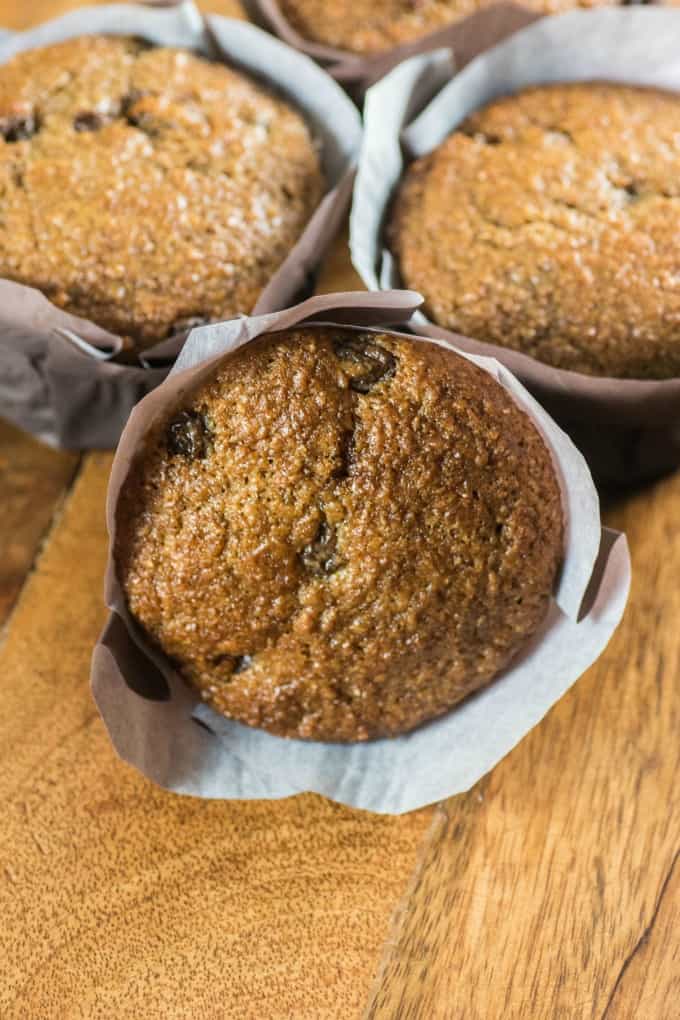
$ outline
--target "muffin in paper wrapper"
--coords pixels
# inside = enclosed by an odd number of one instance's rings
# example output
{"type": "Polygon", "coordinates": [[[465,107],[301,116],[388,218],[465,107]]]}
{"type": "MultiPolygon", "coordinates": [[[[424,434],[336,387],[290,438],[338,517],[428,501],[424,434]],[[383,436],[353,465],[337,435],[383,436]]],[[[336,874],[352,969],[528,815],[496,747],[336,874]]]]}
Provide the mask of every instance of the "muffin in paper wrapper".
{"type": "MultiPolygon", "coordinates": [[[[320,144],[328,190],[300,238],[258,299],[255,312],[273,311],[300,297],[343,220],[349,201],[361,129],[359,114],[340,87],[312,61],[248,22],[200,14],[192,2],[139,5],[114,4],[81,9],[27,31],[0,37],[0,64],[19,52],[84,34],[137,35],[156,45],[186,48],[237,67],[279,93],[303,114],[320,144]]],[[[185,338],[185,332],[140,353],[136,365],[118,360],[124,342],[91,322],[71,316],[55,306],[37,290],[8,280],[0,280],[0,415],[49,444],[74,449],[114,447],[132,407],[146,393],[153,389],[166,375],[185,338]]]]}
{"type": "MultiPolygon", "coordinates": [[[[473,59],[456,75],[452,53],[446,49],[417,56],[399,65],[366,94],[365,133],[351,212],[351,247],[353,264],[370,289],[391,288],[402,284],[396,262],[385,246],[383,232],[391,200],[409,161],[431,152],[473,111],[500,97],[536,84],[597,80],[649,86],[680,92],[680,11],[655,7],[578,11],[540,19],[473,59]]],[[[626,484],[652,478],[680,464],[680,379],[640,380],[591,376],[550,366],[525,354],[460,335],[434,324],[418,311],[411,325],[424,335],[453,342],[465,351],[494,357],[513,372],[579,444],[599,481],[626,484]]]]}
{"type": "Polygon", "coordinates": [[[254,20],[276,34],[285,42],[316,60],[338,81],[342,83],[357,99],[361,98],[366,88],[381,78],[396,65],[417,54],[446,46],[455,56],[456,66],[461,69],[473,56],[543,16],[516,3],[497,3],[411,41],[375,54],[363,55],[322,44],[304,37],[292,25],[283,13],[277,0],[243,0],[245,8],[254,20]]]}
{"type": "MultiPolygon", "coordinates": [[[[550,451],[561,488],[565,525],[564,563],[545,621],[509,667],[486,687],[439,718],[403,736],[352,744],[324,743],[281,738],[222,717],[209,708],[131,618],[116,572],[113,553],[119,493],[149,428],[205,380],[234,351],[263,334],[314,323],[360,329],[405,324],[422,299],[412,292],[321,295],[283,312],[234,320],[193,330],[167,380],[134,408],[116,453],[109,486],[107,512],[110,542],[105,595],[111,615],[93,654],[92,691],[117,753],[161,786],[178,793],[221,799],[279,798],[310,790],[351,806],[391,814],[403,813],[468,789],[515,746],[602,652],[622,617],[630,584],[630,567],[626,537],[601,527],[598,497],[585,461],[569,439],[508,371],[493,359],[457,352],[493,376],[532,420],[550,451]]],[[[426,338],[400,333],[416,344],[426,338]]],[[[437,340],[441,346],[457,351],[449,342],[437,340]]]]}

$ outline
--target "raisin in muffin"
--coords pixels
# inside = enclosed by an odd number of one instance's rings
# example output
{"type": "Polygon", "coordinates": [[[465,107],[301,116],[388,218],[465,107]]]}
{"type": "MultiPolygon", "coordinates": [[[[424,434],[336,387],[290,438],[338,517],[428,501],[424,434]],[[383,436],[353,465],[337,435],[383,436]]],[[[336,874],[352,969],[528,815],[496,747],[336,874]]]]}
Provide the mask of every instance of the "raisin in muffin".
{"type": "Polygon", "coordinates": [[[236,720],[283,736],[333,741],[353,741],[402,733],[446,711],[503,669],[544,620],[562,556],[563,524],[560,491],[550,455],[532,422],[493,378],[466,360],[435,345],[387,334],[328,327],[307,327],[258,339],[229,357],[197,391],[150,431],[121,491],[117,509],[116,567],[131,613],[213,708],[236,720]]]}
{"type": "Polygon", "coordinates": [[[96,36],[77,38],[17,55],[0,68],[0,176],[2,184],[2,219],[0,225],[0,276],[38,288],[56,304],[144,347],[196,323],[252,310],[258,295],[294,245],[323,194],[323,182],[318,153],[308,127],[298,113],[243,74],[181,50],[153,47],[133,38],[96,36]]]}
{"type": "Polygon", "coordinates": [[[588,374],[629,378],[666,378],[680,375],[680,281],[677,250],[680,222],[680,97],[668,92],[609,84],[577,84],[537,87],[501,99],[473,114],[432,153],[412,164],[398,190],[387,238],[397,257],[405,284],[424,293],[429,318],[442,326],[477,339],[521,351],[551,365],[588,374]]]}
{"type": "MultiPolygon", "coordinates": [[[[370,55],[410,42],[462,19],[497,2],[497,0],[334,0],[331,5],[324,0],[279,0],[279,6],[289,22],[305,39],[362,55],[370,55]]],[[[607,0],[524,0],[522,6],[539,13],[554,14],[577,8],[589,8],[607,5],[607,0]]]]}

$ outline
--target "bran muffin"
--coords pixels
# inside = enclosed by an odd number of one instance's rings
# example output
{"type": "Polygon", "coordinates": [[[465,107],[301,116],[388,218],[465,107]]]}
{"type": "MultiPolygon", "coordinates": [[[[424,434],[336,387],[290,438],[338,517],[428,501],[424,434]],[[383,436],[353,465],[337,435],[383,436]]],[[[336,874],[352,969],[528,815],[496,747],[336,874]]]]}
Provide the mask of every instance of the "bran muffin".
{"type": "MultiPolygon", "coordinates": [[[[372,55],[410,42],[462,19],[498,1],[496,0],[334,0],[331,5],[324,0],[279,0],[279,6],[289,22],[305,39],[362,55],[372,55]]],[[[554,14],[577,8],[589,8],[608,5],[606,0],[522,0],[522,6],[539,13],[554,14]]]]}
{"type": "Polygon", "coordinates": [[[213,709],[241,722],[287,737],[349,742],[402,733],[444,712],[489,681],[507,665],[544,620],[563,554],[563,521],[560,490],[550,454],[532,422],[492,377],[461,357],[438,346],[389,334],[320,326],[267,335],[241,348],[148,432],[119,495],[114,553],[117,573],[133,616],[213,709]]]}
{"type": "Polygon", "coordinates": [[[387,232],[388,242],[397,257],[404,283],[426,297],[426,313],[439,325],[474,338],[520,351],[553,366],[592,375],[659,380],[680,375],[680,280],[677,255],[680,226],[680,96],[663,91],[601,83],[535,87],[501,99],[474,113],[433,152],[411,164],[398,190],[387,232]]]}
{"type": "Polygon", "coordinates": [[[0,68],[0,179],[2,187],[2,218],[0,222],[0,276],[38,288],[57,306],[89,320],[144,347],[197,323],[250,311],[262,290],[299,237],[323,194],[323,176],[315,143],[302,116],[242,73],[179,49],[154,48],[134,37],[81,37],[16,55],[0,68]]]}

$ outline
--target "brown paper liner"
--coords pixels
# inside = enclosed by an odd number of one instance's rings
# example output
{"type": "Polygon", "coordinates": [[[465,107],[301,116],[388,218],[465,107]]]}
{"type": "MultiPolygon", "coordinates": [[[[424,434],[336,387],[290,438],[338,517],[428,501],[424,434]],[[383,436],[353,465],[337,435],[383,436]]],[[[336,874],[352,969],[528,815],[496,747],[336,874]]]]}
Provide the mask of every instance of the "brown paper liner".
{"type": "MultiPolygon", "coordinates": [[[[495,358],[510,369],[572,437],[586,457],[597,480],[603,484],[628,485],[647,481],[680,465],[680,378],[661,380],[633,380],[591,376],[552,367],[525,354],[454,333],[419,315],[415,324],[419,333],[450,342],[463,350],[495,358]]],[[[632,17],[632,10],[601,9],[538,19],[534,30],[530,27],[487,52],[485,43],[497,17],[491,9],[479,13],[475,31],[467,38],[468,54],[477,53],[465,69],[466,77],[486,63],[497,91],[513,91],[503,87],[502,76],[508,68],[527,67],[530,62],[529,50],[535,34],[536,58],[542,58],[540,33],[558,43],[562,34],[570,33],[573,42],[576,18],[582,32],[597,24],[605,14],[619,31],[632,17]]],[[[371,189],[375,189],[377,168],[371,165],[371,153],[363,152],[354,194],[351,236],[354,265],[368,287],[401,285],[398,267],[391,261],[381,238],[369,237],[361,222],[367,202],[372,202],[371,189]],[[369,267],[371,251],[375,258],[369,267]]],[[[455,77],[441,55],[422,53],[422,66],[413,69],[411,89],[397,98],[409,112],[392,142],[401,148],[406,166],[410,157],[409,128],[415,118],[422,116],[455,77]]],[[[383,98],[374,105],[373,120],[382,121],[380,107],[396,102],[397,92],[386,93],[392,82],[387,78],[374,89],[383,91],[383,98]]],[[[426,144],[427,128],[419,127],[417,134],[418,156],[433,147],[426,144]]],[[[660,9],[637,6],[635,18],[660,15],[660,9]]],[[[386,218],[391,195],[376,210],[376,218],[386,218]]],[[[619,79],[635,81],[636,67],[629,75],[619,74],[619,79]]],[[[370,112],[366,120],[367,132],[374,130],[370,112]]],[[[439,109],[438,131],[444,123],[445,113],[439,109]]],[[[371,108],[373,92],[367,96],[367,113],[371,108]]],[[[392,75],[402,74],[407,67],[404,63],[392,75]]],[[[611,45],[620,46],[620,31],[611,45]]],[[[677,18],[680,39],[680,13],[670,15],[677,18]]],[[[568,74],[559,76],[559,80],[571,80],[568,74]]],[[[479,106],[489,101],[480,99],[479,106]]]]}
{"type": "Polygon", "coordinates": [[[269,29],[290,45],[321,63],[334,78],[343,84],[359,101],[366,89],[400,63],[412,56],[442,48],[449,48],[454,56],[456,67],[460,69],[479,53],[543,16],[518,4],[501,2],[412,41],[371,56],[363,56],[344,50],[324,45],[305,38],[293,27],[283,14],[277,0],[244,0],[244,5],[253,20],[269,29]]]}
{"type": "Polygon", "coordinates": [[[526,355],[454,333],[430,323],[419,323],[418,329],[426,335],[450,341],[466,351],[496,358],[515,374],[570,436],[585,456],[596,480],[602,485],[625,486],[638,485],[674,470],[680,465],[680,378],[665,380],[632,380],[590,376],[548,366],[526,355]]]}
{"type": "MultiPolygon", "coordinates": [[[[289,97],[303,112],[318,134],[330,188],[293,249],[260,295],[254,311],[261,313],[283,307],[312,287],[314,275],[348,208],[354,171],[353,153],[358,147],[362,128],[356,110],[326,74],[306,59],[248,23],[215,17],[204,18],[192,4],[148,0],[144,10],[106,6],[75,12],[24,33],[9,34],[3,54],[14,52],[24,40],[28,47],[95,31],[140,34],[159,44],[184,45],[237,65],[242,57],[244,68],[275,90],[292,93],[289,97]],[[324,118],[319,94],[327,100],[331,112],[324,118]],[[292,95],[304,98],[305,91],[317,98],[298,103],[292,95]],[[268,53],[268,64],[257,51],[268,53]],[[241,41],[232,47],[232,36],[241,41]]],[[[132,406],[164,379],[187,334],[180,334],[140,354],[135,365],[117,360],[124,343],[91,322],[63,313],[37,290],[8,280],[0,280],[0,415],[53,446],[75,449],[107,448],[115,446],[132,406]]]]}
{"type": "MultiPolygon", "coordinates": [[[[495,362],[471,358],[503,386],[535,423],[551,451],[562,490],[565,513],[565,560],[549,616],[513,667],[481,693],[433,723],[400,738],[345,745],[286,740],[216,716],[183,681],[165,655],[149,642],[129,613],[113,560],[117,510],[121,489],[150,428],[207,379],[232,352],[261,335],[291,328],[300,323],[363,329],[404,325],[422,300],[420,295],[405,291],[322,295],[282,312],[199,328],[192,333],[168,379],[135,407],[123,433],[112,468],[107,501],[107,518],[110,540],[104,595],[111,616],[93,654],[92,691],[118,754],[156,782],[175,792],[222,798],[270,798],[310,789],[352,806],[398,814],[467,788],[507,753],[602,651],[621,618],[629,587],[630,567],[625,537],[601,529],[597,496],[584,461],[570,442],[508,372],[495,362]]],[[[424,338],[401,333],[415,343],[424,338]]]]}

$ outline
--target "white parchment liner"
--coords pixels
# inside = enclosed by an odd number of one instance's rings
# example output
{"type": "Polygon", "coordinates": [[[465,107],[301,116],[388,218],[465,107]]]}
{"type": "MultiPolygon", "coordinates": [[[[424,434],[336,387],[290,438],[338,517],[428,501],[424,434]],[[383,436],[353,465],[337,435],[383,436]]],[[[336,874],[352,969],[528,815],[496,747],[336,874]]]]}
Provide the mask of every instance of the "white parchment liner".
{"type": "MultiPolygon", "coordinates": [[[[138,35],[157,45],[183,47],[227,62],[252,75],[290,100],[305,117],[319,141],[329,189],[295,247],[260,296],[254,311],[264,312],[282,308],[300,295],[342,222],[348,204],[361,131],[360,116],[341,88],[316,63],[246,21],[213,16],[204,18],[190,0],[177,4],[139,6],[118,4],[80,9],[25,32],[0,37],[0,65],[19,52],[84,34],[138,35]]],[[[136,366],[116,362],[123,341],[93,324],[65,314],[36,290],[6,280],[0,281],[0,414],[50,444],[78,449],[115,446],[132,405],[164,378],[186,335],[181,335],[144,352],[136,366]]]]}
{"type": "MultiPolygon", "coordinates": [[[[409,160],[426,154],[442,142],[469,113],[502,95],[539,83],[588,80],[605,80],[680,90],[680,11],[656,7],[631,7],[579,11],[543,18],[470,61],[455,77],[451,53],[447,49],[422,55],[402,64],[366,93],[365,132],[351,215],[351,247],[353,264],[370,289],[399,286],[400,277],[394,261],[383,242],[383,229],[391,198],[409,160]]],[[[491,355],[510,368],[559,421],[575,435],[601,476],[618,481],[633,481],[677,464],[680,459],[680,378],[659,381],[627,380],[589,376],[548,366],[527,355],[456,334],[433,324],[419,311],[412,325],[425,335],[447,339],[469,352],[491,355]]]]}
{"type": "MultiPolygon", "coordinates": [[[[401,813],[466,790],[494,766],[540,719],[605,648],[623,613],[631,577],[626,537],[601,528],[597,495],[585,462],[572,443],[506,369],[492,359],[462,354],[493,376],[529,415],[550,448],[562,489],[566,523],[564,567],[547,619],[530,644],[498,680],[441,718],[405,736],[349,745],[286,740],[223,718],[202,703],[160,652],[151,647],[130,617],[116,574],[112,555],[118,494],[147,432],[158,417],[167,414],[235,350],[263,333],[284,329],[305,321],[364,327],[406,322],[422,299],[411,292],[361,293],[319,296],[286,311],[197,329],[191,334],[169,378],[134,409],[117,450],[110,481],[107,510],[110,544],[105,600],[112,613],[93,655],[92,691],[118,754],[159,784],[175,792],[213,798],[278,798],[305,791],[317,792],[348,805],[386,813],[401,813]]],[[[425,338],[405,335],[415,343],[425,338]]]]}

